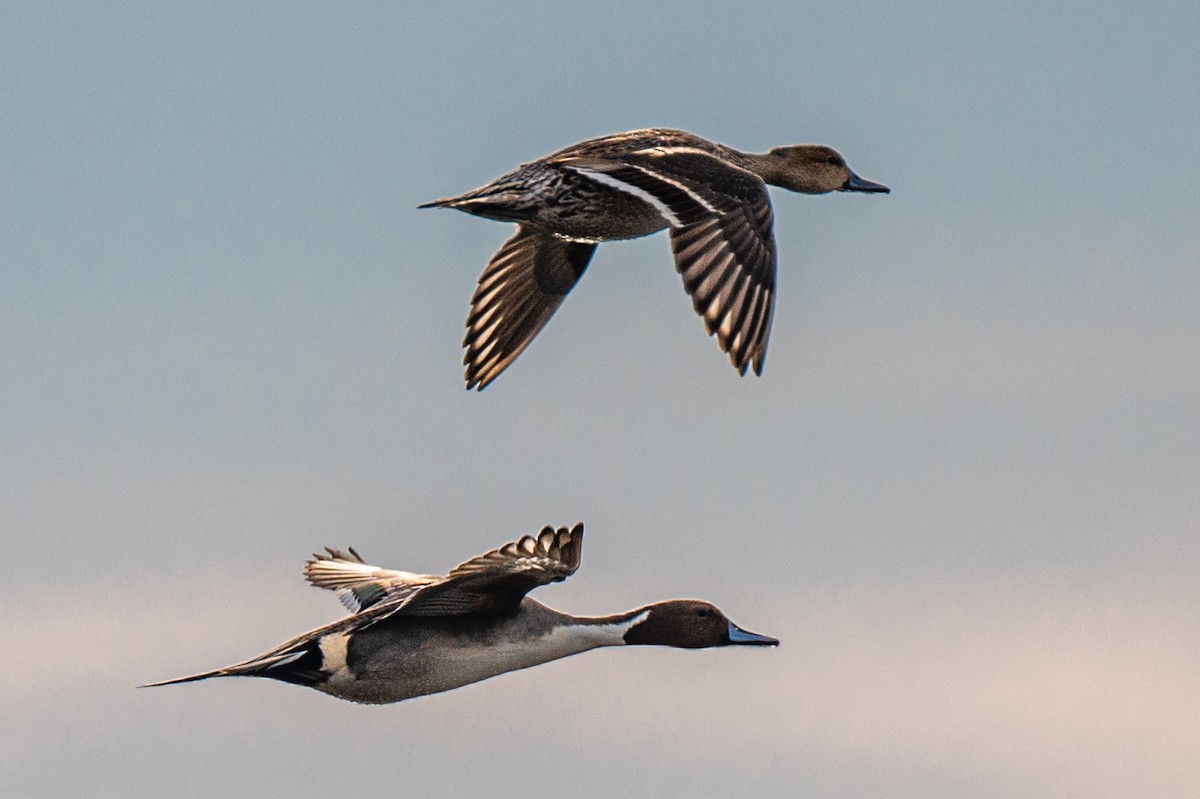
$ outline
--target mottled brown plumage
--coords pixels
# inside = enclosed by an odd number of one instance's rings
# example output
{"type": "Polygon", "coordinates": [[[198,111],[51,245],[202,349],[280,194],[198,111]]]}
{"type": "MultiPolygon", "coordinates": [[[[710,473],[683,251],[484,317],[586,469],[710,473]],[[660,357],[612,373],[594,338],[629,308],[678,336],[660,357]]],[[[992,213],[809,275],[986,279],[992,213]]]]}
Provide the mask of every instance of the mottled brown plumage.
{"type": "Polygon", "coordinates": [[[766,183],[810,195],[835,191],[888,192],[888,187],[858,178],[835,150],[818,144],[777,147],[764,154],[745,153],[677,129],[644,129],[587,140],[528,163],[475,190],[420,206],[453,208],[482,217],[518,223],[518,231],[492,258],[474,291],[463,344],[466,387],[483,389],[530,344],[583,274],[599,241],[640,237],[669,227],[676,264],[696,310],[741,375],[751,366],[761,375],[773,314],[776,262],[772,213],[766,183]]]}

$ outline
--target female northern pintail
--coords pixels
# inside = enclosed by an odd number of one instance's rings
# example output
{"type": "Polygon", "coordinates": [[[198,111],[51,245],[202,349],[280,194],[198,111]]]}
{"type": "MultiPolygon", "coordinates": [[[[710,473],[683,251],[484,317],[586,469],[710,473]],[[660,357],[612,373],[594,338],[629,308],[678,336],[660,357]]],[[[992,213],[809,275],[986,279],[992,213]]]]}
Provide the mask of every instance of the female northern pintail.
{"type": "Polygon", "coordinates": [[[305,576],[312,585],[336,591],[353,615],[298,636],[263,655],[236,665],[152,685],[164,685],[225,676],[267,677],[316,689],[343,699],[366,703],[387,703],[444,691],[603,646],[650,644],[687,648],[739,645],[778,645],[778,640],[743,630],[731,622],[713,604],[696,600],[670,600],[612,616],[578,617],[560,613],[524,595],[539,585],[565,580],[579,567],[583,526],[577,523],[573,528],[546,528],[460,564],[444,577],[381,569],[365,564],[352,548],[348,553],[330,549],[306,562],[305,576]]]}
{"type": "Polygon", "coordinates": [[[773,311],[776,263],[772,213],[766,183],[810,195],[834,191],[889,192],[890,188],[858,177],[835,150],[818,144],[777,147],[764,154],[745,153],[679,130],[657,128],[632,131],[588,140],[528,163],[471,192],[426,203],[419,207],[449,207],[479,216],[518,223],[517,233],[496,252],[477,282],[463,345],[466,384],[482,390],[526,348],[585,271],[599,241],[640,237],[668,227],[677,268],[695,308],[741,375],[751,363],[761,376],[773,311]]]}

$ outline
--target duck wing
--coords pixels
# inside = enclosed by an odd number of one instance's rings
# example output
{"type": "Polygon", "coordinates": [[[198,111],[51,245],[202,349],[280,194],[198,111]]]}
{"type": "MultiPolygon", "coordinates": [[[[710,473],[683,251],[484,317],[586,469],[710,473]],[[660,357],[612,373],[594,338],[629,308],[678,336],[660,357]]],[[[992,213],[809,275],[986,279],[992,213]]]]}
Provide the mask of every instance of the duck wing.
{"type": "Polygon", "coordinates": [[[727,353],[733,365],[743,376],[751,363],[756,374],[762,374],[773,314],[776,273],[776,253],[772,230],[771,208],[764,194],[763,203],[753,206],[743,206],[722,215],[712,216],[693,224],[671,229],[670,236],[677,268],[696,311],[702,316],[708,335],[715,335],[722,351],[727,353]]]}
{"type": "Polygon", "coordinates": [[[316,553],[305,563],[304,574],[309,583],[316,587],[334,591],[342,603],[350,612],[355,613],[386,600],[401,601],[418,589],[443,579],[436,576],[384,569],[366,563],[351,546],[348,551],[326,548],[326,554],[316,553]]]}
{"type": "Polygon", "coordinates": [[[402,600],[390,601],[375,606],[358,617],[371,616],[369,624],[395,615],[429,616],[477,614],[505,615],[516,612],[527,593],[539,586],[564,580],[576,571],[580,562],[583,527],[581,523],[569,529],[546,526],[537,535],[529,535],[468,560],[451,570],[447,576],[434,584],[421,587],[402,600]]]}
{"type": "MultiPolygon", "coordinates": [[[[326,678],[324,645],[330,635],[351,635],[380,621],[398,615],[427,616],[457,615],[470,613],[504,615],[517,612],[526,593],[540,585],[564,580],[579,567],[583,525],[577,523],[572,529],[545,527],[536,535],[529,535],[463,562],[444,577],[389,571],[368,566],[354,551],[327,550],[329,556],[315,555],[304,571],[312,584],[341,591],[392,589],[383,598],[356,613],[300,635],[255,658],[223,668],[145,685],[151,687],[228,676],[247,675],[266,676],[313,687],[326,678]]],[[[333,645],[345,646],[344,640],[333,645]]]]}
{"type": "Polygon", "coordinates": [[[563,159],[562,166],[602,184],[637,197],[655,208],[669,227],[676,264],[696,311],[703,317],[708,335],[716,335],[719,345],[742,375],[750,365],[761,375],[773,313],[776,273],[776,251],[773,234],[773,215],[765,183],[758,176],[704,150],[689,146],[649,148],[608,158],[588,157],[563,159]]]}
{"type": "Polygon", "coordinates": [[[491,382],[523,351],[546,324],[584,272],[596,248],[596,243],[570,241],[519,225],[517,233],[498,250],[478,279],[466,325],[464,364],[467,387],[482,390],[491,382]]]}

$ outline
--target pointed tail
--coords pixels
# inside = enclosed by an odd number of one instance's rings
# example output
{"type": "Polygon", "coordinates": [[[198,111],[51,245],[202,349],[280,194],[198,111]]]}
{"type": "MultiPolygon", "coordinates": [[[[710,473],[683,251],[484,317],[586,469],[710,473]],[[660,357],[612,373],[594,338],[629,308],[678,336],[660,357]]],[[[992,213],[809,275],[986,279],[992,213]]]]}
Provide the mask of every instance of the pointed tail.
{"type": "Polygon", "coordinates": [[[519,223],[536,219],[539,213],[537,200],[532,202],[524,194],[511,191],[497,191],[490,185],[459,196],[441,198],[418,205],[417,208],[450,208],[481,217],[499,221],[519,223]]]}
{"type": "Polygon", "coordinates": [[[438,207],[452,207],[455,202],[461,198],[454,197],[444,197],[418,205],[417,208],[420,209],[438,207]]]}
{"type": "Polygon", "coordinates": [[[215,670],[167,680],[137,686],[140,688],[155,687],[197,681],[214,677],[231,676],[235,676],[241,672],[231,671],[228,669],[218,669],[215,670]]]}
{"type": "Polygon", "coordinates": [[[303,664],[303,660],[315,661],[318,668],[320,664],[319,647],[305,647],[298,649],[290,648],[283,651],[276,651],[242,663],[218,669],[140,686],[138,687],[153,687],[198,681],[215,677],[238,676],[260,676],[295,682],[312,681],[310,671],[306,670],[293,673],[293,669],[303,664]],[[286,666],[292,666],[292,669],[282,669],[286,666]]]}

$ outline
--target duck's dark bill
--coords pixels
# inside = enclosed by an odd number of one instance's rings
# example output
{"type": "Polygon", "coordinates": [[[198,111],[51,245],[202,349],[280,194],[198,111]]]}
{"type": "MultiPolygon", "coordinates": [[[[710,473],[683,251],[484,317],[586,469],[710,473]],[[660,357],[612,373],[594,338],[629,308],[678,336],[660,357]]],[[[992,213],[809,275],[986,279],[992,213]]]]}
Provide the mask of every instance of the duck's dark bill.
{"type": "Polygon", "coordinates": [[[741,629],[731,622],[729,625],[728,636],[730,644],[737,645],[779,646],[779,640],[770,637],[761,635],[741,629]]]}
{"type": "Polygon", "coordinates": [[[873,193],[890,193],[890,188],[882,184],[876,183],[862,178],[852,173],[843,185],[840,190],[873,193]]]}

